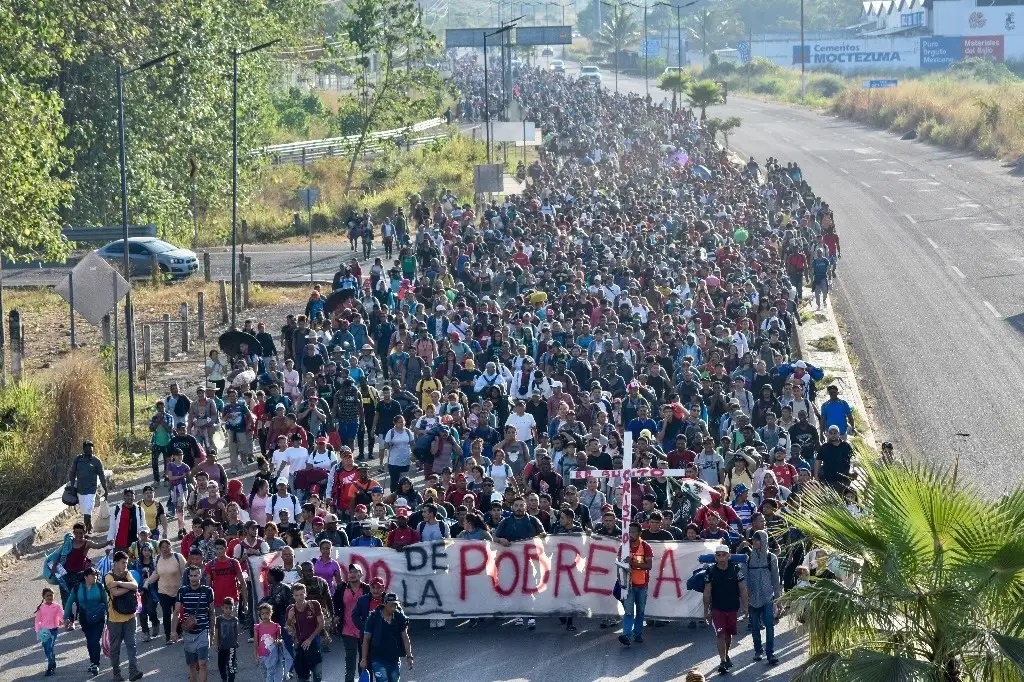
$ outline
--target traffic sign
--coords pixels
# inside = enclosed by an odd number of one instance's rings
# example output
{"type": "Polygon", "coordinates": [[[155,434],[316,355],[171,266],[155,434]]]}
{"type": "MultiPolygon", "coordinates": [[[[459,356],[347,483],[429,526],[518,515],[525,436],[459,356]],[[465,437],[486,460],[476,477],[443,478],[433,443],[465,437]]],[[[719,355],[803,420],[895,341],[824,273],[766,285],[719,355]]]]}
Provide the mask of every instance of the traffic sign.
{"type": "Polygon", "coordinates": [[[898,85],[898,79],[871,79],[863,81],[864,88],[871,89],[877,89],[897,87],[898,85]]]}
{"type": "Polygon", "coordinates": [[[660,44],[660,39],[654,38],[647,38],[641,45],[640,56],[644,56],[648,57],[653,56],[659,56],[661,51],[660,44]]]}

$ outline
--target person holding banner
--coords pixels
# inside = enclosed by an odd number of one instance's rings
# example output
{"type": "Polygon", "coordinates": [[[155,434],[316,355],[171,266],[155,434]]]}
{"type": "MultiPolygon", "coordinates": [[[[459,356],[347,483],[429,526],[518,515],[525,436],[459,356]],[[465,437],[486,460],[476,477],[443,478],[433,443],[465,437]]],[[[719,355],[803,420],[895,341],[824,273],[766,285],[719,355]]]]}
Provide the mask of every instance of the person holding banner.
{"type": "Polygon", "coordinates": [[[628,569],[628,586],[623,601],[625,613],[622,620],[622,633],[617,639],[625,646],[644,641],[642,633],[647,599],[650,574],[653,563],[653,547],[641,538],[641,525],[636,521],[629,523],[629,545],[628,556],[622,567],[628,569]]]}

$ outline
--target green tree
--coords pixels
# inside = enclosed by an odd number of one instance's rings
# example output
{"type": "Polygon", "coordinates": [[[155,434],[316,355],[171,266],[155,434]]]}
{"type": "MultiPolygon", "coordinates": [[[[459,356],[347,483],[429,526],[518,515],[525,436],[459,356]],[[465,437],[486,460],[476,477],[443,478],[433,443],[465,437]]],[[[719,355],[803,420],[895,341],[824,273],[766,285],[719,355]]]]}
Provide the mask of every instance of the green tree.
{"type": "Polygon", "coordinates": [[[728,118],[721,122],[718,131],[723,137],[725,147],[728,148],[729,144],[729,136],[736,128],[740,127],[742,122],[740,118],[734,116],[728,118]]]}
{"type": "Polygon", "coordinates": [[[616,5],[610,10],[604,23],[592,42],[595,49],[611,54],[617,67],[622,52],[636,44],[641,37],[641,27],[633,13],[620,5],[616,5]]]}
{"type": "Polygon", "coordinates": [[[363,116],[358,140],[353,149],[345,190],[349,190],[369,132],[383,128],[383,121],[411,124],[422,112],[435,112],[450,87],[435,70],[425,67],[425,63],[441,54],[441,46],[435,35],[422,23],[420,10],[412,0],[355,0],[349,5],[350,15],[340,23],[339,36],[348,41],[342,52],[356,56],[358,72],[354,85],[361,94],[363,116]]]}
{"type": "Polygon", "coordinates": [[[44,44],[54,51],[67,49],[67,38],[59,27],[60,9],[48,3],[27,0],[0,4],[0,118],[4,131],[4,139],[0,149],[0,258],[59,258],[66,253],[66,246],[60,238],[59,210],[70,203],[72,186],[62,177],[70,157],[62,146],[67,130],[61,115],[61,102],[59,94],[44,87],[57,73],[57,62],[52,52],[38,48],[44,44]]]}
{"type": "Polygon", "coordinates": [[[716,82],[709,80],[702,80],[691,83],[687,91],[687,97],[689,105],[693,108],[699,108],[701,111],[701,121],[706,120],[706,111],[709,106],[720,104],[723,100],[721,87],[716,82]]]}
{"type": "Polygon", "coordinates": [[[659,80],[658,87],[663,90],[672,92],[672,108],[675,112],[678,102],[678,98],[682,93],[687,91],[693,79],[689,72],[678,70],[662,75],[659,80]]]}
{"type": "Polygon", "coordinates": [[[808,627],[810,659],[795,679],[800,681],[873,682],[880,680],[915,680],[945,682],[976,680],[1007,682],[1024,680],[1024,530],[1024,488],[989,499],[951,472],[925,467],[869,465],[861,501],[863,515],[853,516],[834,490],[816,487],[808,490],[790,517],[793,524],[829,554],[828,567],[839,579],[820,577],[809,586],[792,590],[787,596],[808,627]]]}

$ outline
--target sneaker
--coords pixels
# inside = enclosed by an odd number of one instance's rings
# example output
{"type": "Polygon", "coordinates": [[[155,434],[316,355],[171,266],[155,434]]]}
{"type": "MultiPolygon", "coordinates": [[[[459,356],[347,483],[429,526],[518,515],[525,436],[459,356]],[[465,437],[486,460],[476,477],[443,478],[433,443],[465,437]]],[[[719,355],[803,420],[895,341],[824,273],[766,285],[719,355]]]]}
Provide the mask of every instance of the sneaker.
{"type": "Polygon", "coordinates": [[[143,642],[149,642],[153,639],[152,638],[149,632],[144,632],[143,637],[143,642]]]}
{"type": "Polygon", "coordinates": [[[753,657],[753,661],[758,662],[763,660],[764,658],[763,654],[759,652],[755,652],[753,657]]]}
{"type": "Polygon", "coordinates": [[[601,629],[607,629],[609,626],[609,621],[608,619],[604,619],[600,622],[599,627],[601,629]]]}
{"type": "Polygon", "coordinates": [[[90,665],[87,670],[89,674],[94,676],[98,675],[99,671],[99,666],[97,665],[90,665]]]}
{"type": "Polygon", "coordinates": [[[513,621],[513,625],[517,627],[520,627],[524,625],[524,619],[522,618],[517,618],[513,621]]]}
{"type": "Polygon", "coordinates": [[[53,676],[54,676],[55,672],[56,671],[52,668],[48,668],[45,672],[44,676],[48,677],[53,676]]]}
{"type": "Polygon", "coordinates": [[[578,631],[578,627],[577,626],[573,624],[569,624],[568,626],[567,624],[567,631],[574,632],[578,631]]]}
{"type": "Polygon", "coordinates": [[[719,674],[724,675],[729,674],[729,666],[725,663],[727,662],[723,662],[718,666],[717,670],[719,674]]]}
{"type": "Polygon", "coordinates": [[[247,637],[248,643],[252,643],[254,642],[254,638],[252,637],[247,637]]]}
{"type": "Polygon", "coordinates": [[[767,660],[768,664],[774,666],[779,664],[779,660],[776,656],[772,655],[769,655],[767,660]]]}
{"type": "Polygon", "coordinates": [[[138,670],[130,674],[129,678],[129,682],[136,682],[144,677],[144,673],[138,670]]]}
{"type": "Polygon", "coordinates": [[[527,624],[528,630],[532,631],[536,629],[536,620],[532,618],[528,619],[527,624]]]}
{"type": "Polygon", "coordinates": [[[727,655],[726,659],[725,660],[726,665],[731,669],[734,665],[733,661],[732,661],[730,656],[727,655]]]}
{"type": "Polygon", "coordinates": [[[638,635],[634,636],[633,641],[635,643],[640,644],[644,642],[644,639],[642,635],[638,635]]]}
{"type": "Polygon", "coordinates": [[[624,634],[618,636],[618,641],[625,646],[631,646],[632,643],[629,637],[624,634]]]}

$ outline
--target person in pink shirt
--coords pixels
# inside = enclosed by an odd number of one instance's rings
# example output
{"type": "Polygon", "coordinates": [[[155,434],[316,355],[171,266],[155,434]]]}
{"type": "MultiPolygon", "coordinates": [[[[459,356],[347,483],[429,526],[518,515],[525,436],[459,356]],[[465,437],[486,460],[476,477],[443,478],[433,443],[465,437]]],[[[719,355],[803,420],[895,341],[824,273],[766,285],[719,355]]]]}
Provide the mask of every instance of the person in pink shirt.
{"type": "Polygon", "coordinates": [[[359,599],[364,595],[370,593],[370,586],[362,580],[362,572],[357,564],[351,563],[348,568],[347,581],[340,586],[335,594],[336,613],[340,613],[341,635],[345,650],[346,665],[345,682],[353,682],[358,672],[358,653],[362,635],[361,628],[353,619],[354,610],[359,599]]]}
{"type": "Polygon", "coordinates": [[[269,603],[262,603],[259,608],[259,620],[254,629],[254,657],[257,665],[264,671],[264,682],[282,682],[284,673],[282,650],[283,648],[282,629],[280,625],[272,620],[273,608],[269,603]]]}
{"type": "Polygon", "coordinates": [[[63,621],[63,608],[58,604],[54,602],[54,594],[51,588],[47,587],[42,590],[42,601],[35,612],[35,632],[46,656],[48,664],[45,676],[54,676],[56,667],[55,646],[60,627],[63,621]]]}

